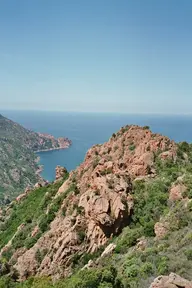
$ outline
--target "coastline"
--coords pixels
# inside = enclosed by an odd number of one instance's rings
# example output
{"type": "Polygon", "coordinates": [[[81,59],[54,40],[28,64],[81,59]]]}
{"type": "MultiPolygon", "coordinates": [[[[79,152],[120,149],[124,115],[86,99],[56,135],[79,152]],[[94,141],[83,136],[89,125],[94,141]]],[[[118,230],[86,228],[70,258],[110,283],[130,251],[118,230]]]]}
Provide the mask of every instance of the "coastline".
{"type": "MultiPolygon", "coordinates": [[[[41,180],[47,180],[45,179],[41,176],[42,171],[43,173],[44,166],[40,164],[40,157],[41,156],[37,155],[35,163],[36,162],[38,165],[38,167],[36,171],[36,175],[38,175],[41,180]]],[[[34,151],[35,155],[37,153],[43,152],[47,152],[51,151],[60,150],[68,149],[71,145],[71,144],[64,147],[61,147],[45,149],[34,151]]]]}
{"type": "Polygon", "coordinates": [[[58,147],[45,149],[34,151],[34,153],[45,152],[47,152],[57,150],[63,150],[69,148],[71,145],[64,147],[58,147]]]}
{"type": "Polygon", "coordinates": [[[43,170],[43,165],[40,164],[40,156],[37,156],[35,162],[36,162],[38,166],[36,170],[35,174],[39,176],[40,179],[43,179],[41,175],[41,173],[43,170]]]}

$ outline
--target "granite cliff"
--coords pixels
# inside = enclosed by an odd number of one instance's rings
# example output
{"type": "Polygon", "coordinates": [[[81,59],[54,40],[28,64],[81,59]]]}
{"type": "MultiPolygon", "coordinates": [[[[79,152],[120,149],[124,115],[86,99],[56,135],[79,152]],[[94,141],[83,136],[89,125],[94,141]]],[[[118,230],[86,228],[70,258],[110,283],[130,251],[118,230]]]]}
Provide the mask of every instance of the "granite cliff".
{"type": "Polygon", "coordinates": [[[1,231],[0,236],[1,264],[4,269],[1,275],[8,275],[17,281],[24,281],[25,284],[15,283],[15,287],[29,287],[96,288],[139,287],[144,288],[159,287],[191,287],[192,271],[190,263],[192,256],[191,244],[192,234],[192,192],[192,146],[186,142],[178,144],[164,136],[152,133],[148,127],[141,127],[132,125],[123,127],[102,145],[95,145],[87,152],[84,162],[75,170],[69,173],[62,167],[56,167],[56,179],[54,183],[28,191],[22,201],[14,201],[1,211],[1,231]],[[182,278],[170,272],[179,274],[182,278]]]}
{"type": "Polygon", "coordinates": [[[66,138],[62,138],[56,139],[50,135],[38,133],[33,132],[26,129],[20,125],[0,115],[0,199],[1,203],[5,203],[9,201],[8,199],[13,199],[13,197],[19,194],[25,187],[29,186],[33,186],[40,178],[38,174],[39,168],[37,161],[37,157],[34,152],[43,150],[62,149],[67,148],[71,144],[70,140],[66,138]]]}

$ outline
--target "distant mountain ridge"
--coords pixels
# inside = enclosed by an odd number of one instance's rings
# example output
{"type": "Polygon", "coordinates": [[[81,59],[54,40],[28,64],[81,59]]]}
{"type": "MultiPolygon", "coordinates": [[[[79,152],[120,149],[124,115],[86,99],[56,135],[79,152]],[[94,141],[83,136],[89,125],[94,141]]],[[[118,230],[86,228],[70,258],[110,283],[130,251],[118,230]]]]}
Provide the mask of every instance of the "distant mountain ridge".
{"type": "Polygon", "coordinates": [[[11,199],[19,194],[25,187],[33,185],[41,178],[38,174],[39,166],[37,162],[38,158],[34,152],[39,151],[59,149],[63,149],[68,147],[71,145],[71,141],[67,138],[61,138],[55,139],[52,135],[37,133],[27,129],[16,123],[6,118],[0,114],[0,201],[3,202],[6,197],[11,199]]]}

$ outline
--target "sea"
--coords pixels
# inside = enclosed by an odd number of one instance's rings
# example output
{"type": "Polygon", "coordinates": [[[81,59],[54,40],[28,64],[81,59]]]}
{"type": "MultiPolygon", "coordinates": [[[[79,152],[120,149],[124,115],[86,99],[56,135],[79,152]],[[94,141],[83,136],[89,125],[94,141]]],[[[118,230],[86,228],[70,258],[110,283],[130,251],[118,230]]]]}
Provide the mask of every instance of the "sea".
{"type": "Polygon", "coordinates": [[[55,174],[55,167],[58,165],[65,166],[70,171],[76,168],[83,160],[88,149],[95,144],[101,144],[107,141],[113,133],[119,130],[122,126],[126,125],[135,124],[143,126],[150,126],[151,130],[154,132],[160,133],[169,137],[177,142],[184,141],[192,142],[192,116],[184,115],[158,115],[146,114],[138,115],[134,114],[102,113],[58,112],[38,111],[1,111],[2,115],[22,125],[26,128],[39,132],[48,133],[56,137],[67,137],[72,140],[72,145],[69,149],[44,152],[37,153],[40,158],[40,164],[43,165],[42,177],[50,181],[54,180],[55,174]]]}

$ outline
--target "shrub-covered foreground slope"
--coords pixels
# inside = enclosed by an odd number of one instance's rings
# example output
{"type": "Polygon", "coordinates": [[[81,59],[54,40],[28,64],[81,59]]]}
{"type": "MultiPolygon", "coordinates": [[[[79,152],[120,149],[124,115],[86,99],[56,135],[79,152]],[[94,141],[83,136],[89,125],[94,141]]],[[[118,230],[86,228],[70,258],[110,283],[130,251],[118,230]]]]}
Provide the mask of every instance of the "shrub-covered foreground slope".
{"type": "Polygon", "coordinates": [[[48,186],[31,191],[24,200],[19,203],[12,202],[9,208],[3,211],[0,236],[1,258],[1,274],[0,287],[29,287],[38,288],[42,287],[83,288],[113,288],[122,287],[126,288],[171,287],[190,287],[191,283],[177,278],[172,274],[166,278],[158,279],[151,287],[150,285],[158,275],[169,275],[172,271],[189,280],[192,280],[192,199],[192,145],[185,143],[177,144],[163,136],[149,132],[148,127],[126,126],[117,133],[112,135],[111,139],[106,143],[92,147],[87,153],[85,160],[77,169],[69,174],[65,174],[63,178],[48,186]]]}
{"type": "Polygon", "coordinates": [[[20,125],[0,115],[0,202],[5,202],[6,198],[12,199],[20,193],[26,186],[30,185],[34,185],[39,179],[39,175],[37,174],[38,166],[37,161],[37,157],[34,152],[35,151],[49,149],[57,149],[61,147],[66,147],[70,144],[69,140],[64,138],[56,139],[50,135],[46,135],[33,132],[26,129],[20,125]]]}

